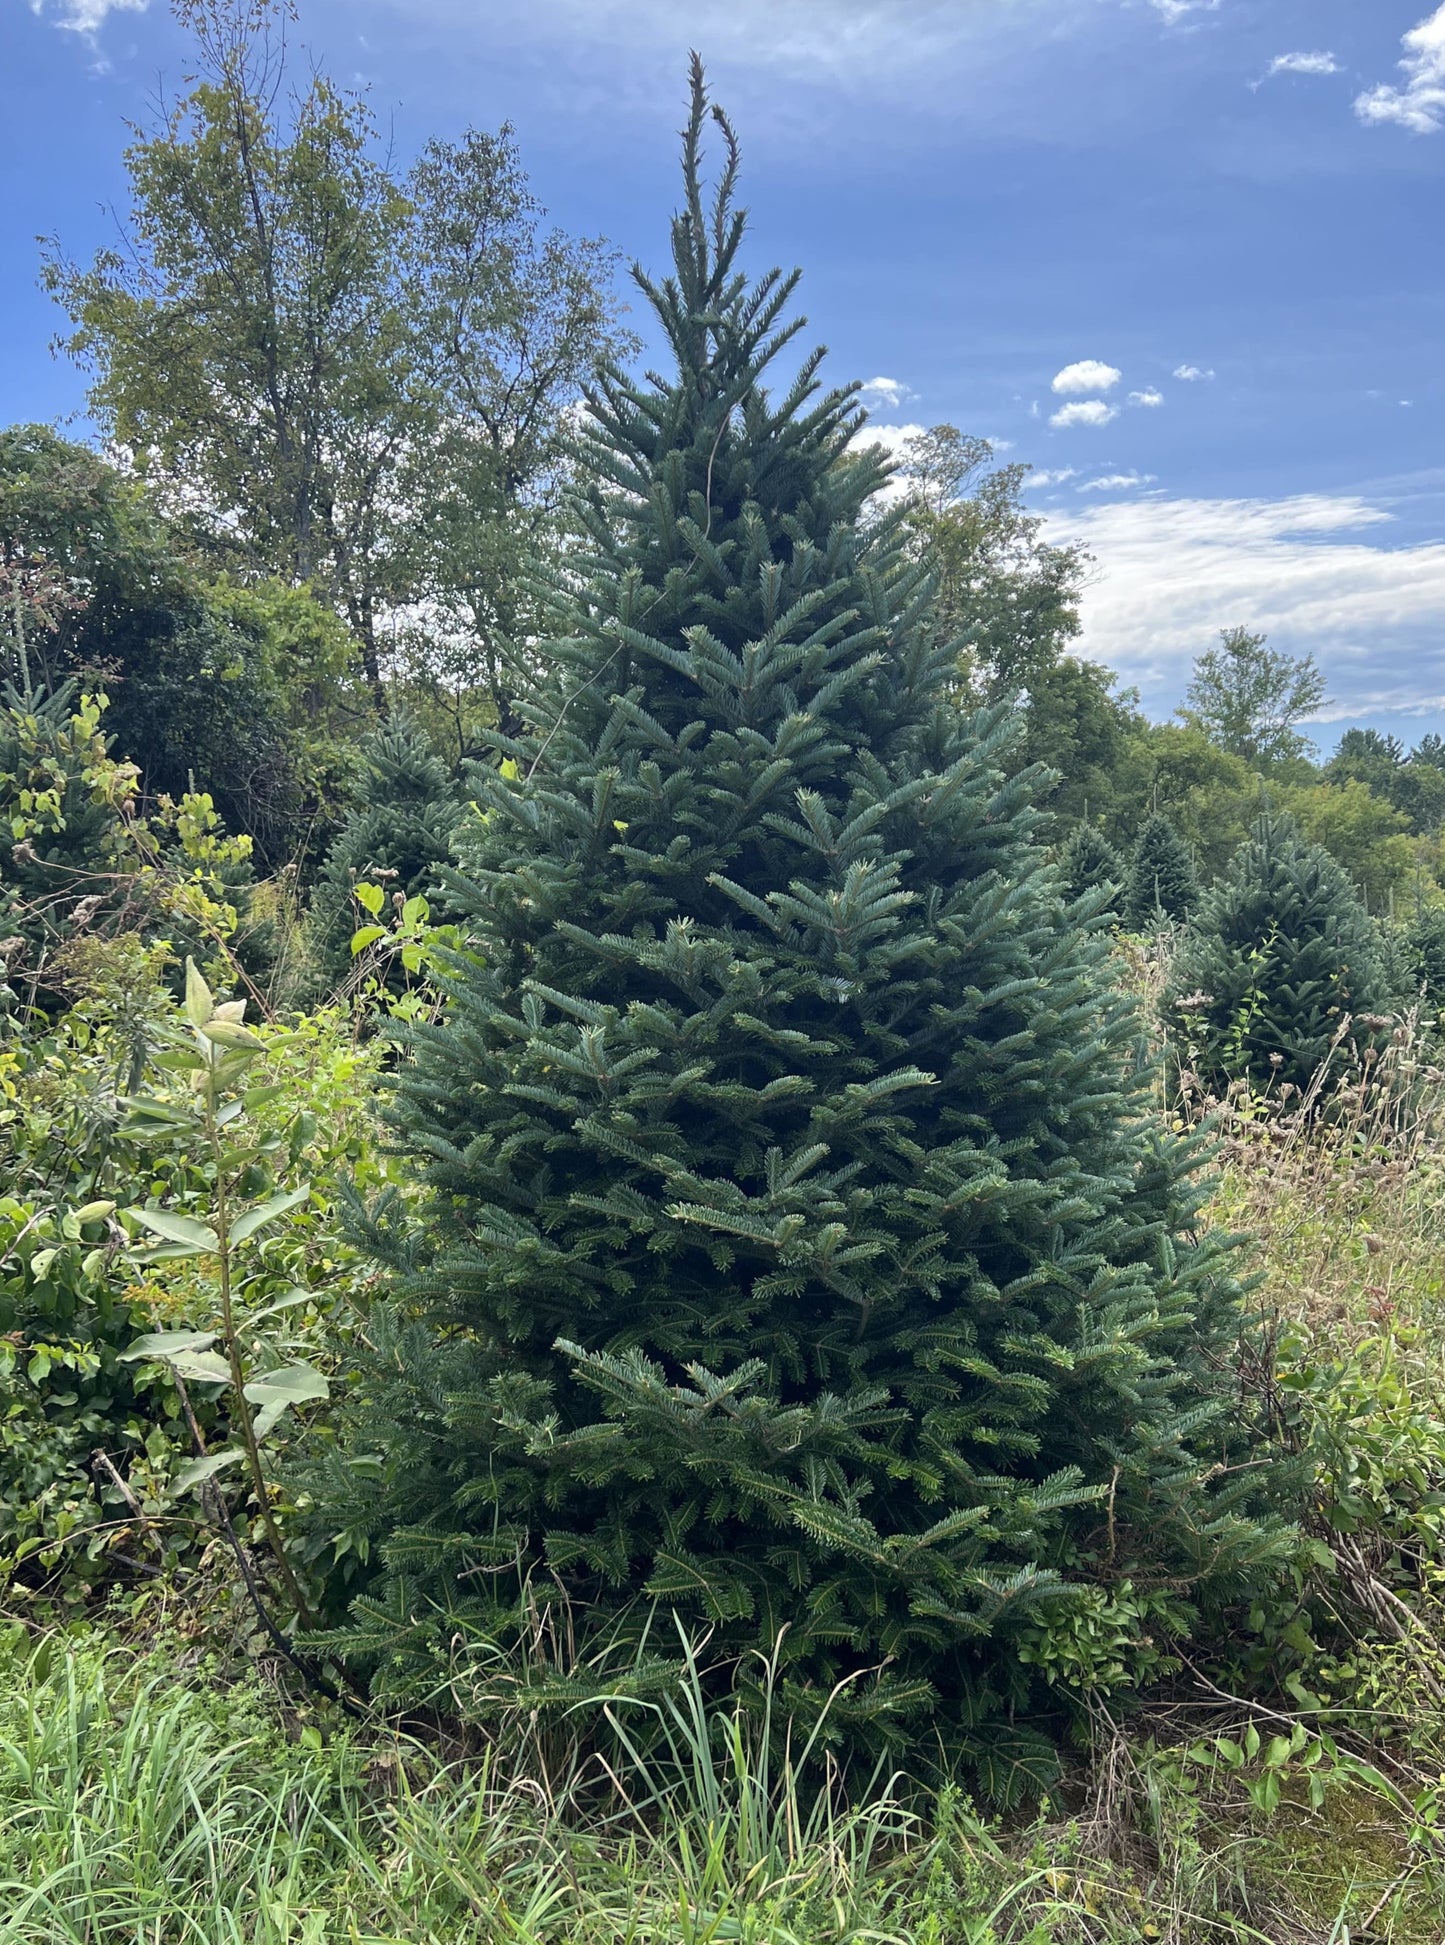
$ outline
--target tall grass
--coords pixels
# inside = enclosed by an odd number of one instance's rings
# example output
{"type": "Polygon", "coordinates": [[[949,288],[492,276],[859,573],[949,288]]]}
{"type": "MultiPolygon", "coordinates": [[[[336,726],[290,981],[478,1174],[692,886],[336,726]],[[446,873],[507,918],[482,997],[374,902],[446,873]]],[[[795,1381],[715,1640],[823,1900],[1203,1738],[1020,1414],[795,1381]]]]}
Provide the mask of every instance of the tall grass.
{"type": "MultiPolygon", "coordinates": [[[[554,1945],[1154,1945],[1346,1945],[1347,1926],[1308,1915],[1287,1889],[1301,1861],[1228,1805],[1210,1807],[1144,1751],[1125,1754],[1133,1806],[1107,1829],[1098,1794],[1076,1814],[1006,1831],[984,1826],[956,1793],[923,1804],[886,1775],[864,1786],[803,1791],[800,1760],[766,1756],[741,1711],[707,1709],[696,1675],[653,1709],[662,1730],[612,1777],[543,1778],[492,1753],[454,1764],[414,1740],[317,1720],[256,1677],[227,1681],[172,1635],[141,1654],[98,1634],[15,1643],[0,1658],[0,1940],[5,1945],[554,1945]]],[[[1375,1863],[1356,1847],[1325,1873],[1354,1910],[1369,1911],[1399,1845],[1375,1863]]],[[[1429,1930],[1394,1936],[1435,1945],[1429,1930]]]]}
{"type": "Polygon", "coordinates": [[[176,1643],[140,1656],[101,1637],[55,1637],[28,1654],[12,1645],[0,1707],[0,1939],[7,1945],[368,1945],[616,1945],[897,1941],[998,1945],[1050,1939],[1074,1903],[1049,1891],[1041,1868],[1015,1864],[973,1819],[955,1814],[930,1831],[885,1780],[851,1806],[836,1791],[805,1798],[793,1767],[766,1768],[740,1714],[709,1717],[696,1682],[683,1684],[665,1722],[669,1756],[641,1764],[599,1804],[595,1779],[545,1787],[528,1774],[505,1777],[496,1759],[451,1766],[420,1744],[377,1731],[300,1729],[258,1681],[221,1684],[203,1662],[183,1673],[176,1643]]]}

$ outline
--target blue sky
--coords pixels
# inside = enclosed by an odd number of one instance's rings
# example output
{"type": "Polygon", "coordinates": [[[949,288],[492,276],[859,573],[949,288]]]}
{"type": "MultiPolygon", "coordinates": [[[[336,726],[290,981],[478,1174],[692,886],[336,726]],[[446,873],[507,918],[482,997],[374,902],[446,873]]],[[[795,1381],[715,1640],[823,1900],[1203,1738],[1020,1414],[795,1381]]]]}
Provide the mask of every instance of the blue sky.
{"type": "MultiPolygon", "coordinates": [[[[302,0],[304,35],[336,76],[364,87],[403,157],[429,135],[512,120],[535,185],[556,220],[658,265],[673,199],[686,50],[696,44],[742,135],[755,264],[802,264],[804,301],[835,378],[885,379],[869,400],[887,428],[952,421],[1036,465],[1034,504],[1094,553],[1084,646],[1139,686],[1151,714],[1166,715],[1181,697],[1191,659],[1227,624],[1259,625],[1282,647],[1316,654],[1335,697],[1320,742],[1352,720],[1415,736],[1445,726],[1445,263],[1440,246],[1445,140],[1445,6],[1417,0],[452,0],[302,0]]],[[[83,379],[47,350],[59,320],[35,286],[37,233],[56,233],[80,257],[111,235],[105,204],[123,196],[122,124],[184,73],[184,45],[160,0],[0,0],[0,418],[59,418],[83,408],[83,379]]]]}

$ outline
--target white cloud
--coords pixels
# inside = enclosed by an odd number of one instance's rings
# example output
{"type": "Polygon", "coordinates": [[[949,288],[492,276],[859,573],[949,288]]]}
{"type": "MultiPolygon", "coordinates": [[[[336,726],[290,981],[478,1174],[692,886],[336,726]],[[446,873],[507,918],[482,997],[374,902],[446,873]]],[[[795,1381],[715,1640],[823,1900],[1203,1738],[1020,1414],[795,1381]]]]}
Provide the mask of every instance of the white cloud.
{"type": "Polygon", "coordinates": [[[1213,11],[1218,8],[1220,0],[1149,0],[1149,4],[1170,24],[1176,23],[1193,12],[1213,11]]]}
{"type": "Polygon", "coordinates": [[[1406,78],[1402,86],[1381,84],[1358,96],[1353,107],[1361,120],[1371,124],[1396,123],[1418,134],[1436,133],[1445,121],[1445,3],[1401,38],[1406,51],[1399,64],[1406,78]]]}
{"type": "Polygon", "coordinates": [[[1445,692],[1445,541],[1391,547],[1389,511],[1358,496],[1303,495],[1281,500],[1136,500],[1105,504],[1048,516],[1051,537],[1082,540],[1098,564],[1083,600],[1083,649],[1139,684],[1151,706],[1168,709],[1181,697],[1192,661],[1227,626],[1244,625],[1267,632],[1275,645],[1293,653],[1315,652],[1343,714],[1426,707],[1445,692]]]}
{"type": "Polygon", "coordinates": [[[1186,382],[1200,382],[1214,379],[1216,373],[1211,369],[1205,369],[1185,362],[1175,368],[1172,375],[1177,379],[1186,382]]]}
{"type": "MultiPolygon", "coordinates": [[[[860,450],[872,446],[883,446],[888,459],[897,464],[906,460],[910,446],[926,434],[927,428],[918,422],[891,424],[870,420],[853,439],[852,446],[860,450]]],[[[895,474],[876,496],[878,505],[886,506],[897,503],[908,491],[908,483],[895,474]]]]}
{"type": "Polygon", "coordinates": [[[1102,400],[1097,399],[1068,404],[1050,416],[1049,424],[1057,428],[1080,426],[1100,427],[1109,423],[1117,416],[1117,410],[1102,400]]]}
{"type": "Polygon", "coordinates": [[[53,24],[62,29],[73,31],[87,38],[93,38],[110,13],[122,11],[141,12],[146,10],[150,0],[55,0],[55,4],[48,4],[46,0],[30,0],[32,12],[42,17],[53,16],[53,24]]]}
{"type": "Polygon", "coordinates": [[[1064,483],[1077,477],[1077,469],[1068,467],[1057,469],[1031,469],[1026,482],[1027,488],[1044,488],[1064,483]]]}
{"type": "Polygon", "coordinates": [[[1342,72],[1342,66],[1331,51],[1295,51],[1276,56],[1270,63],[1263,78],[1268,79],[1280,74],[1292,74],[1312,76],[1328,76],[1342,72]]]}
{"type": "Polygon", "coordinates": [[[1165,395],[1153,386],[1131,392],[1128,396],[1128,403],[1133,406],[1153,408],[1163,405],[1165,395]]]}
{"type": "Polygon", "coordinates": [[[902,457],[912,442],[924,436],[927,429],[920,423],[891,424],[870,420],[862,429],[853,442],[858,448],[881,444],[893,458],[902,457]]]}
{"type": "Polygon", "coordinates": [[[862,383],[861,392],[864,403],[870,407],[885,407],[890,410],[896,410],[903,404],[916,398],[917,394],[901,381],[883,376],[878,376],[862,383]]]}
{"type": "Polygon", "coordinates": [[[1114,473],[1095,477],[1085,482],[1075,490],[1081,493],[1100,491],[1130,490],[1153,483],[1157,476],[1152,474],[1125,473],[1114,473]]]}
{"type": "Polygon", "coordinates": [[[1051,382],[1052,391],[1061,394],[1107,391],[1117,384],[1123,375],[1119,369],[1097,360],[1085,359],[1067,365],[1056,374],[1051,382]]]}

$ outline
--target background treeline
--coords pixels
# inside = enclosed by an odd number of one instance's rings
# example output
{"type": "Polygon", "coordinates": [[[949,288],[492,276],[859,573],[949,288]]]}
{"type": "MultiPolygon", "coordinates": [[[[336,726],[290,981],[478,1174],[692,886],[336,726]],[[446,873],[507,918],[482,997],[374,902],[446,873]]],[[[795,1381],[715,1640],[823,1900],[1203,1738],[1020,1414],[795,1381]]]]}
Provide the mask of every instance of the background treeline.
{"type": "MultiPolygon", "coordinates": [[[[178,797],[196,780],[233,833],[249,835],[261,876],[290,866],[304,891],[347,809],[365,797],[357,751],[378,722],[400,707],[455,776],[510,713],[540,631],[538,590],[568,542],[567,496],[584,382],[599,360],[635,349],[614,257],[603,243],[547,228],[508,129],[430,143],[407,168],[389,158],[364,101],[289,58],[281,16],[187,3],[198,77],[125,152],[133,198],[126,243],[80,266],[49,242],[44,279],[72,322],[65,346],[88,370],[101,451],[34,426],[0,433],[0,647],[7,679],[53,688],[68,675],[109,698],[105,729],[145,795],[178,797]]],[[[1056,772],[1044,796],[1061,850],[1081,825],[1098,832],[1097,862],[1124,883],[1148,822],[1162,818],[1184,844],[1200,887],[1216,879],[1266,803],[1332,855],[1372,913],[1399,916],[1439,902],[1445,746],[1431,735],[1411,749],[1372,730],[1348,730],[1328,763],[1315,762],[1301,726],[1328,698],[1312,658],[1283,656],[1225,614],[1217,647],[1203,643],[1178,721],[1151,723],[1108,671],[1076,653],[1088,560],[1078,548],[1050,543],[1026,503],[1027,467],[996,464],[988,443],[941,425],[911,444],[902,465],[910,546],[935,575],[937,637],[959,644],[958,701],[1022,700],[1027,731],[1022,757],[1056,772]]]]}

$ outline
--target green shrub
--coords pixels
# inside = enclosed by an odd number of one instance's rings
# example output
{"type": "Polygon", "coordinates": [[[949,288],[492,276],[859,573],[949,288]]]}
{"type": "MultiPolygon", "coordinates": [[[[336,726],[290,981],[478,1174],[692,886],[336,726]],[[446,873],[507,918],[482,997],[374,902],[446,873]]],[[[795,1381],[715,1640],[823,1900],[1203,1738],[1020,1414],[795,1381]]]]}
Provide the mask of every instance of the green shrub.
{"type": "Polygon", "coordinates": [[[78,694],[73,683],[53,691],[0,691],[0,953],[15,1001],[52,1011],[63,1004],[94,955],[133,944],[158,948],[174,969],[187,952],[225,969],[241,965],[250,975],[263,971],[269,954],[269,928],[251,916],[250,839],[228,837],[208,793],[190,791],[177,802],[161,798],[143,815],[135,766],[114,760],[104,726],[108,704],[105,694],[78,694]]]}
{"type": "MultiPolygon", "coordinates": [[[[180,1395],[163,1360],[135,1357],[136,1345],[158,1330],[203,1330],[211,1316],[213,1268],[205,1259],[146,1261],[144,1228],[124,1215],[129,1205],[159,1205],[194,1220],[204,1219],[214,1195],[209,1158],[191,1123],[189,1074],[174,1063],[182,1035],[174,1003],[159,982],[158,954],[122,939],[89,956],[90,994],[54,1023],[0,1040],[0,1236],[0,1579],[14,1602],[78,1601],[135,1564],[165,1567],[197,1541],[200,1506],[182,1480],[195,1451],[180,1395]],[[138,1117],[133,1096],[143,1083],[171,1118],[138,1117]]],[[[388,1177],[371,1144],[368,1110],[383,1044],[357,1045],[349,1016],[335,1012],[300,1020],[284,1033],[264,1029],[265,1053],[250,1114],[245,1182],[255,1200],[304,1181],[308,1196],[264,1240],[237,1287],[237,1305],[247,1318],[281,1305],[267,1328],[266,1349],[274,1362],[330,1357],[352,1329],[368,1272],[338,1235],[339,1197],[349,1181],[374,1190],[388,1177]]],[[[202,1434],[219,1450],[229,1432],[222,1385],[201,1380],[188,1388],[202,1434]]]]}

